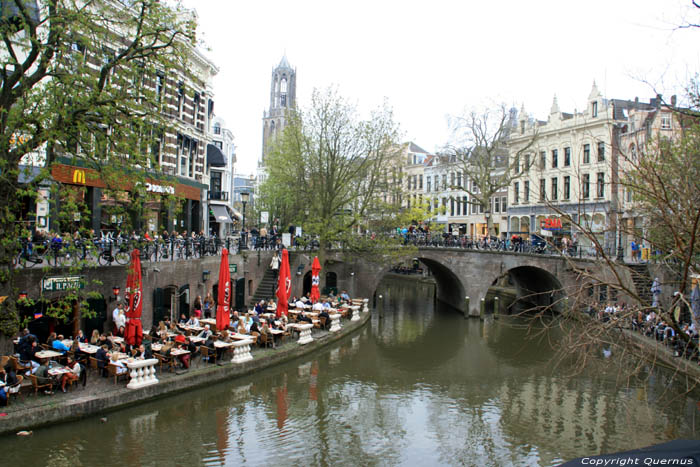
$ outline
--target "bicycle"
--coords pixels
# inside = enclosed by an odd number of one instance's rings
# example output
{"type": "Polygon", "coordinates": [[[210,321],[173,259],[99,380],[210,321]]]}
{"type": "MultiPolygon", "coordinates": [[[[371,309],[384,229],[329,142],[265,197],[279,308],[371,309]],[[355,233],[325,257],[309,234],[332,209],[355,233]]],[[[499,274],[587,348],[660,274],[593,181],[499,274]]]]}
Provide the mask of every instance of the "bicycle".
{"type": "Polygon", "coordinates": [[[37,264],[43,263],[43,258],[37,254],[33,252],[33,248],[31,242],[27,241],[26,239],[22,239],[22,246],[20,250],[17,255],[13,256],[13,267],[30,268],[37,264]]]}

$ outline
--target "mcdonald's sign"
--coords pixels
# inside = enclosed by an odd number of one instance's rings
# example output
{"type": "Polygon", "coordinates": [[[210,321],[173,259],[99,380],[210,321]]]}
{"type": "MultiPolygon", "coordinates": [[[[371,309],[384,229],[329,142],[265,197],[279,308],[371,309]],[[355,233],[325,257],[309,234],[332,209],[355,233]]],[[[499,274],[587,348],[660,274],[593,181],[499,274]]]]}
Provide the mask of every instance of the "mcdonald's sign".
{"type": "Polygon", "coordinates": [[[85,185],[86,183],[86,178],[85,171],[81,169],[76,169],[73,171],[73,175],[72,177],[73,183],[85,185]]]}

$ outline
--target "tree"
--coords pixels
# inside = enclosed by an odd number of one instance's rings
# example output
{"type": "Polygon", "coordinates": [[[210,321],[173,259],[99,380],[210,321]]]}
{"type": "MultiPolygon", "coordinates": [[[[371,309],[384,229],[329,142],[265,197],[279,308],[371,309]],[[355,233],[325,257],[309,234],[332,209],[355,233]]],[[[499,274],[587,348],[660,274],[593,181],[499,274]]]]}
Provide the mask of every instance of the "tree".
{"type": "MultiPolygon", "coordinates": [[[[380,199],[379,195],[386,192],[390,178],[387,168],[399,147],[396,143],[398,132],[390,110],[385,106],[373,112],[368,120],[362,120],[357,117],[355,108],[333,90],[313,92],[310,108],[288,116],[290,122],[266,161],[268,176],[260,191],[262,201],[282,222],[299,223],[304,226],[304,233],[318,237],[320,261],[323,265],[329,249],[342,243],[345,248],[352,248],[353,243],[361,240],[361,236],[356,235],[358,228],[365,226],[377,216],[380,199]]],[[[363,248],[380,243],[376,235],[372,243],[362,241],[363,248]]]]}
{"type": "MultiPolygon", "coordinates": [[[[0,199],[4,200],[0,212],[0,296],[9,297],[0,304],[0,332],[11,335],[19,323],[14,295],[12,259],[20,247],[18,239],[27,234],[21,215],[22,203],[37,196],[37,187],[50,180],[52,167],[60,160],[76,163],[98,170],[112,196],[119,199],[121,205],[142,203],[146,197],[142,181],[147,171],[159,167],[152,150],[167,123],[167,103],[163,101],[159,81],[166,70],[178,70],[184,74],[187,68],[183,66],[192,50],[194,25],[191,15],[177,3],[148,0],[12,0],[1,3],[0,34],[2,38],[0,80],[0,199]],[[124,194],[125,178],[131,183],[131,194],[124,194]],[[42,168],[38,174],[31,173],[31,167],[42,168]]],[[[61,188],[64,196],[80,204],[79,199],[61,188]]],[[[55,317],[61,318],[67,315],[57,310],[55,317]]],[[[77,205],[72,208],[77,212],[85,208],[77,205]]]]}
{"type": "Polygon", "coordinates": [[[491,235],[493,224],[491,209],[491,200],[495,194],[507,189],[513,180],[533,165],[535,158],[526,157],[536,140],[536,136],[531,136],[518,147],[510,160],[507,145],[508,136],[515,130],[515,111],[508,111],[503,104],[497,110],[487,109],[481,112],[471,111],[466,117],[456,117],[452,119],[452,130],[455,136],[456,142],[446,147],[444,156],[459,166],[464,175],[464,186],[451,186],[455,189],[465,191],[469,196],[469,204],[478,206],[483,210],[487,223],[487,237],[491,235]]]}

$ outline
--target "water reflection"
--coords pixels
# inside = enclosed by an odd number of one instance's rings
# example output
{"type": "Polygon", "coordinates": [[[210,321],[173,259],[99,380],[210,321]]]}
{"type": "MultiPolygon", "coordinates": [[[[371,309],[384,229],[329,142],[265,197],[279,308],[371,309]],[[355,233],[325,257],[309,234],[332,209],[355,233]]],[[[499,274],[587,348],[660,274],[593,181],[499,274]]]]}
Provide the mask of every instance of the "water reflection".
{"type": "Polygon", "coordinates": [[[384,295],[370,325],[357,334],[311,356],[243,378],[110,414],[108,423],[100,424],[97,418],[36,431],[32,438],[0,438],[7,463],[66,465],[152,465],[331,464],[438,465],[555,465],[571,457],[638,447],[678,437],[695,437],[695,401],[680,394],[664,375],[655,375],[646,382],[618,387],[615,372],[598,371],[565,378],[566,369],[552,367],[550,339],[526,339],[528,329],[515,319],[492,321],[465,320],[455,312],[435,307],[430,284],[387,282],[378,293],[384,295]]]}

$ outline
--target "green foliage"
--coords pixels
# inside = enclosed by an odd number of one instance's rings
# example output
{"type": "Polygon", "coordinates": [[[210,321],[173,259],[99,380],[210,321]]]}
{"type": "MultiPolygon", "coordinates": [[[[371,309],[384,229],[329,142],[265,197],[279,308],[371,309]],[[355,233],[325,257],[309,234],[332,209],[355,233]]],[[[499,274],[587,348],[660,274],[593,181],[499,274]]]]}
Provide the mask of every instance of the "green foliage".
{"type": "MultiPolygon", "coordinates": [[[[0,295],[9,297],[0,306],[0,332],[11,335],[20,323],[16,307],[12,259],[20,247],[19,238],[28,234],[23,209],[28,200],[36,199],[38,187],[50,180],[53,167],[58,162],[96,170],[105,185],[104,194],[115,202],[105,210],[127,220],[123,227],[135,228],[133,219],[140,219],[149,196],[144,193],[143,183],[158,165],[158,153],[164,129],[169,125],[165,96],[158,90],[157,77],[166,73],[186,76],[189,68],[184,65],[192,52],[194,26],[192,17],[179,3],[154,0],[38,0],[38,11],[32,10],[30,1],[17,1],[13,13],[2,18],[0,28],[3,44],[0,50],[0,184],[0,295]],[[31,179],[19,183],[20,170],[31,179]]],[[[84,188],[53,184],[51,200],[60,206],[58,225],[62,233],[88,232],[88,211],[84,188]]],[[[71,304],[85,302],[77,290],[50,306],[49,316],[68,320],[71,304]]],[[[79,273],[88,264],[73,260],[68,272],[79,273]]]]}

